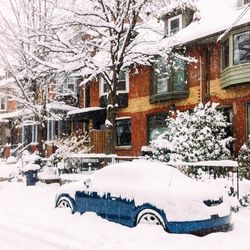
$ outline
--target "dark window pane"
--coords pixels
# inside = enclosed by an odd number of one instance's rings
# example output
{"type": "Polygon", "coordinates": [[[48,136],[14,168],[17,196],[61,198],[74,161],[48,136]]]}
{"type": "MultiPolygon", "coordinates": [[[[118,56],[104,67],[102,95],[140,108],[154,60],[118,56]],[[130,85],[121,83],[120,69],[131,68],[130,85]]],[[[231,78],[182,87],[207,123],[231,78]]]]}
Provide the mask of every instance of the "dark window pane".
{"type": "Polygon", "coordinates": [[[129,119],[123,119],[121,120],[117,120],[116,123],[116,145],[119,146],[130,146],[131,144],[131,120],[129,119]]]}
{"type": "Polygon", "coordinates": [[[222,69],[223,69],[229,66],[229,41],[227,38],[227,40],[223,42],[222,47],[222,69]]]}
{"type": "Polygon", "coordinates": [[[250,3],[250,0],[244,0],[244,4],[246,4],[250,3]]]}
{"type": "Polygon", "coordinates": [[[177,19],[170,20],[170,34],[174,34],[179,31],[180,27],[180,20],[179,18],[175,18],[177,19]]]}
{"type": "Polygon", "coordinates": [[[250,61],[250,31],[234,35],[234,64],[240,64],[245,63],[250,61]]]}

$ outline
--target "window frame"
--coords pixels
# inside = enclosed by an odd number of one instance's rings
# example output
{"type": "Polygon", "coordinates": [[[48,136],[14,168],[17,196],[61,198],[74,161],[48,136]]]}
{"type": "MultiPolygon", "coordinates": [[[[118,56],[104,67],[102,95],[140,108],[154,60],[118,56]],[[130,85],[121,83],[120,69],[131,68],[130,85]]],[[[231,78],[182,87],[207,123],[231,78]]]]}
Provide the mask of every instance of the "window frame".
{"type": "MultiPolygon", "coordinates": [[[[129,93],[129,72],[128,70],[124,70],[125,76],[125,90],[117,90],[117,94],[120,94],[129,93]]],[[[105,81],[103,77],[100,77],[99,82],[100,82],[99,87],[99,97],[103,96],[107,96],[108,94],[108,92],[105,92],[104,89],[105,81]]],[[[119,82],[119,79],[118,80],[119,82]]]]}
{"type": "Polygon", "coordinates": [[[22,144],[26,142],[26,133],[27,127],[30,127],[31,135],[31,141],[26,143],[31,144],[29,143],[34,144],[38,144],[39,131],[38,130],[38,123],[34,121],[35,122],[30,123],[30,124],[26,121],[27,123],[22,124],[21,127],[21,142],[22,144]]]}
{"type": "Polygon", "coordinates": [[[180,15],[174,16],[168,19],[168,35],[173,35],[175,34],[182,29],[182,14],[178,14],[180,15]],[[179,28],[176,32],[172,33],[174,32],[171,32],[171,22],[177,19],[178,19],[179,19],[179,28]]]}
{"type": "Polygon", "coordinates": [[[57,138],[62,138],[63,136],[64,131],[64,127],[63,120],[59,119],[48,118],[47,121],[47,130],[46,128],[47,134],[46,139],[47,141],[51,141],[57,138]]]}
{"type": "MultiPolygon", "coordinates": [[[[116,117],[115,130],[115,145],[117,149],[122,148],[122,149],[126,148],[130,149],[132,146],[132,122],[131,117],[118,117],[117,119],[116,117]],[[123,125],[128,125],[130,130],[130,143],[128,144],[121,144],[119,138],[118,140],[118,136],[117,129],[118,129],[117,122],[122,121],[127,121],[125,120],[129,121],[128,124],[123,125]]],[[[123,132],[121,132],[119,136],[121,136],[123,132]]],[[[122,127],[122,126],[118,126],[121,127],[122,127]]]]}
{"type": "MultiPolygon", "coordinates": [[[[151,126],[150,125],[150,119],[156,120],[154,119],[157,117],[162,118],[164,121],[160,121],[164,123],[165,122],[165,124],[161,126],[158,126],[159,129],[159,127],[164,128],[164,127],[167,128],[166,121],[168,117],[168,116],[167,112],[160,112],[158,113],[148,114],[147,117],[147,140],[149,145],[153,139],[154,140],[156,138],[150,138],[150,135],[153,130],[151,126]]],[[[156,127],[157,126],[153,127],[156,128],[156,127]]]]}
{"type": "Polygon", "coordinates": [[[73,76],[65,77],[62,76],[57,78],[57,89],[56,87],[57,94],[63,94],[72,93],[73,96],[77,96],[77,84],[80,77],[73,76]],[[69,87],[71,84],[73,87],[73,92],[69,87]]]}
{"type": "MultiPolygon", "coordinates": [[[[168,63],[164,62],[164,59],[159,59],[155,65],[154,63],[153,70],[153,91],[152,95],[174,95],[174,93],[178,93],[187,92],[187,72],[186,67],[187,67],[186,63],[182,60],[177,58],[172,58],[170,62],[168,63]],[[166,69],[165,73],[169,75],[160,79],[160,80],[164,79],[165,81],[163,82],[167,85],[166,91],[162,92],[159,92],[158,89],[159,81],[158,77],[159,73],[156,71],[159,69],[158,66],[162,67],[162,66],[166,68],[166,69]],[[178,72],[181,72],[176,69],[174,64],[179,62],[178,61],[178,60],[182,63],[181,67],[183,67],[184,78],[182,82],[180,83],[183,85],[181,90],[176,90],[177,85],[176,84],[176,75],[180,73],[178,72]]],[[[161,72],[160,75],[162,75],[161,72]]]]}
{"type": "MultiPolygon", "coordinates": [[[[249,39],[250,37],[250,30],[246,30],[246,31],[239,32],[232,34],[232,46],[231,50],[232,56],[232,66],[242,65],[243,64],[250,63],[250,58],[248,61],[242,62],[239,61],[237,64],[235,61],[235,37],[245,33],[248,33],[249,35],[249,39]]],[[[229,45],[229,54],[230,52],[230,43],[229,45]]],[[[250,43],[250,38],[249,41],[250,43]]]]}

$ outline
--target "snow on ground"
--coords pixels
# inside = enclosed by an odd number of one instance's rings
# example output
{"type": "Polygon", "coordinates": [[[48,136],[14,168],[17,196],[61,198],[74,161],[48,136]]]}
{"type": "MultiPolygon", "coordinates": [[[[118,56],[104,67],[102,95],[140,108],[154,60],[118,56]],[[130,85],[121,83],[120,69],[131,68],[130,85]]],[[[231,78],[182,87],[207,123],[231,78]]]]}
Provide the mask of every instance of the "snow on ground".
{"type": "Polygon", "coordinates": [[[9,182],[0,182],[0,196],[1,200],[0,217],[0,248],[4,250],[60,250],[127,250],[142,250],[152,249],[159,250],[163,249],[180,250],[184,249],[201,250],[212,249],[229,250],[233,249],[242,250],[250,250],[250,244],[249,236],[250,228],[250,207],[242,208],[239,213],[233,215],[234,230],[226,233],[214,233],[204,237],[199,237],[191,235],[176,235],[167,233],[157,226],[141,225],[131,229],[105,220],[92,213],[87,213],[83,215],[75,214],[73,215],[69,212],[62,209],[54,209],[54,202],[55,194],[58,188],[58,184],[52,184],[48,185],[39,183],[35,186],[25,186],[25,183],[9,182]]]}

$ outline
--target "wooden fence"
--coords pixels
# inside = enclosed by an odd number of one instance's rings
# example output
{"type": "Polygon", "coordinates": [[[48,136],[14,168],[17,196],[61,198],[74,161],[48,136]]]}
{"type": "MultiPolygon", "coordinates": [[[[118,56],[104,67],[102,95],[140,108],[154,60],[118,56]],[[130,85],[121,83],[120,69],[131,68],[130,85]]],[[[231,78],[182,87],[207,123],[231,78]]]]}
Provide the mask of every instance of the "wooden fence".
{"type": "Polygon", "coordinates": [[[91,153],[104,153],[105,151],[105,131],[103,130],[98,130],[92,129],[90,132],[90,139],[91,153]]]}

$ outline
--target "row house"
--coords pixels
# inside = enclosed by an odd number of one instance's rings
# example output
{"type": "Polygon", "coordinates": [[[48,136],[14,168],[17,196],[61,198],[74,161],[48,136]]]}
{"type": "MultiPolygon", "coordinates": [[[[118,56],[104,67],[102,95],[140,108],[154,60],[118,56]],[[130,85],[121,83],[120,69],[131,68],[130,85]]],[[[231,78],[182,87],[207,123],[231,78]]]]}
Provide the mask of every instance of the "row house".
{"type": "MultiPolygon", "coordinates": [[[[115,154],[123,156],[138,156],[142,154],[142,149],[146,148],[157,133],[165,130],[165,120],[170,112],[178,110],[182,111],[191,110],[200,102],[217,102],[231,124],[227,131],[228,135],[232,135],[235,139],[231,149],[235,156],[250,134],[250,11],[248,10],[249,0],[221,0],[213,5],[207,0],[196,0],[194,5],[186,1],[187,4],[170,4],[170,8],[166,8],[161,16],[160,23],[165,32],[165,36],[172,44],[174,52],[167,62],[164,58],[159,58],[158,62],[151,66],[140,66],[136,68],[130,68],[121,73],[119,77],[118,98],[118,109],[115,127],[115,154]]],[[[47,107],[49,112],[61,115],[47,118],[46,134],[47,150],[48,155],[54,152],[53,139],[65,135],[69,135],[71,131],[80,129],[89,132],[91,151],[97,153],[105,153],[105,126],[107,99],[107,88],[102,78],[84,85],[80,85],[81,79],[76,77],[62,77],[50,84],[47,107]]],[[[39,145],[41,139],[35,122],[29,124],[27,122],[22,124],[17,140],[22,143],[27,142],[39,145]]],[[[0,116],[0,120],[7,121],[0,116]]]]}
{"type": "MultiPolygon", "coordinates": [[[[120,75],[118,92],[119,106],[116,121],[115,153],[119,155],[141,156],[143,146],[150,145],[150,141],[155,137],[156,133],[165,130],[165,121],[169,111],[179,111],[191,110],[200,102],[205,103],[209,101],[220,103],[220,107],[231,124],[226,132],[235,138],[234,144],[230,146],[235,156],[242,145],[247,140],[250,130],[250,12],[247,8],[250,1],[246,0],[222,0],[213,5],[206,0],[197,0],[194,5],[172,4],[171,9],[167,9],[161,17],[161,22],[165,31],[165,36],[171,39],[176,55],[169,59],[167,64],[163,57],[154,66],[138,66],[136,70],[132,67],[120,75]],[[187,62],[186,58],[190,58],[191,62],[187,62]],[[220,17],[223,12],[223,19],[220,17]]],[[[89,83],[83,86],[81,103],[83,109],[76,112],[69,112],[69,118],[86,128],[91,127],[97,134],[104,130],[105,110],[107,103],[107,89],[104,82],[101,78],[99,81],[89,83]]],[[[105,151],[105,141],[97,136],[92,143],[97,148],[97,152],[105,151]]]]}
{"type": "Polygon", "coordinates": [[[38,112],[42,112],[46,116],[45,127],[41,127],[41,123],[33,111],[32,105],[26,106],[15,97],[19,94],[14,92],[18,90],[18,88],[12,78],[2,79],[0,83],[1,104],[0,117],[0,131],[1,149],[2,157],[12,155],[16,155],[24,150],[27,150],[31,152],[38,150],[42,153],[44,146],[42,149],[42,139],[45,143],[45,157],[51,155],[55,150],[53,140],[57,138],[61,138],[70,134],[73,129],[70,122],[67,118],[67,112],[78,109],[79,103],[79,83],[81,80],[77,77],[64,77],[58,76],[57,80],[51,82],[48,86],[46,93],[42,93],[37,87],[36,94],[36,102],[35,106],[38,112]]]}

